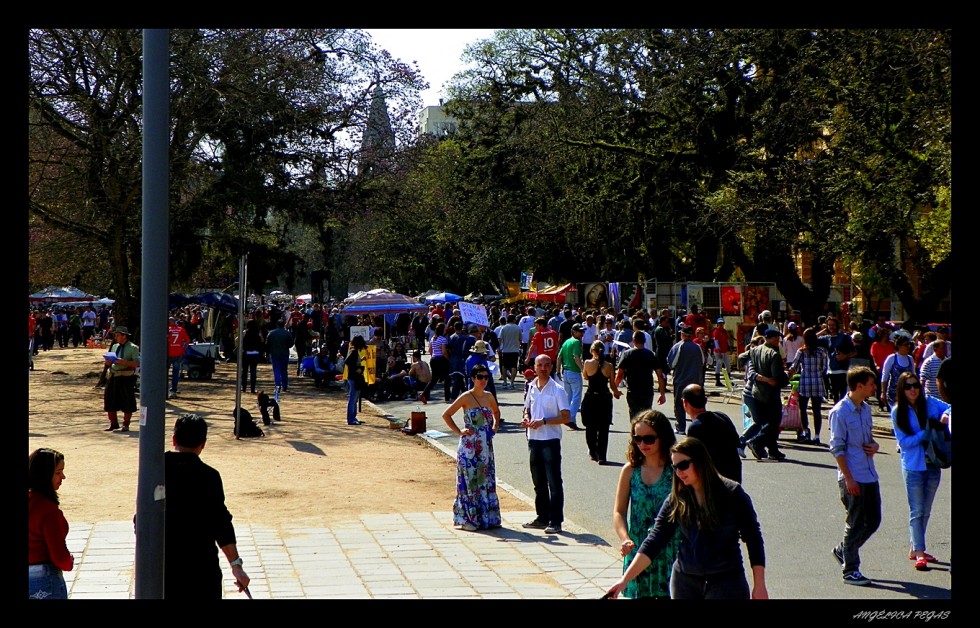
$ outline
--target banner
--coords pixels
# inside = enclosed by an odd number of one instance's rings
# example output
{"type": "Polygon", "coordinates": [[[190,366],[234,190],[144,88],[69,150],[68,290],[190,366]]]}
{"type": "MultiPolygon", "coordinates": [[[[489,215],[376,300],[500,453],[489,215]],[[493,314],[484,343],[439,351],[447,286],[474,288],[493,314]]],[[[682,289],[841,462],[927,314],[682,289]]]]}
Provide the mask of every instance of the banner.
{"type": "Polygon", "coordinates": [[[475,304],[461,301],[456,304],[460,310],[461,318],[464,323],[481,325],[485,327],[489,327],[489,325],[486,308],[479,304],[475,304]]]}
{"type": "Polygon", "coordinates": [[[363,337],[366,342],[371,339],[369,326],[352,326],[349,328],[351,341],[355,336],[359,336],[363,337]]]}
{"type": "Polygon", "coordinates": [[[521,272],[521,278],[520,287],[521,291],[527,291],[531,290],[531,285],[533,281],[533,270],[528,272],[521,272]]]}
{"type": "Polygon", "coordinates": [[[368,345],[365,351],[358,352],[361,357],[362,355],[362,360],[365,365],[364,376],[367,385],[373,385],[376,381],[376,372],[377,348],[373,345],[368,345]]]}
{"type": "Polygon", "coordinates": [[[609,296],[608,297],[609,307],[613,308],[617,314],[622,307],[619,282],[613,282],[608,285],[609,296]]]}
{"type": "Polygon", "coordinates": [[[721,294],[722,316],[741,316],[741,299],[740,286],[721,286],[721,294]]]}

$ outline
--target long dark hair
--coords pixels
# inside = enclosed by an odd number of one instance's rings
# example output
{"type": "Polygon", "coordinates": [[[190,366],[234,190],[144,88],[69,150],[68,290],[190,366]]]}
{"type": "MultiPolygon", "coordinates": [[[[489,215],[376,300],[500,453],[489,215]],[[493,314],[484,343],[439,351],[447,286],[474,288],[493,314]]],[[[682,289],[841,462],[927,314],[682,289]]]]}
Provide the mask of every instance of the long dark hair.
{"type": "Polygon", "coordinates": [[[656,432],[661,454],[666,462],[670,463],[669,454],[676,440],[673,428],[665,415],[657,410],[651,409],[639,413],[631,420],[630,439],[626,454],[627,460],[633,468],[637,468],[643,465],[646,458],[632,439],[636,432],[636,426],[640,423],[645,423],[656,432]]]}
{"type": "Polygon", "coordinates": [[[57,465],[64,460],[64,454],[49,448],[40,448],[29,454],[29,490],[52,500],[55,504],[59,504],[58,496],[53,487],[53,478],[57,465]]]}
{"type": "Polygon", "coordinates": [[[814,327],[810,327],[803,331],[803,348],[808,355],[814,355],[819,343],[816,330],[814,327]]]}
{"type": "Polygon", "coordinates": [[[720,505],[718,501],[726,492],[724,481],[718,473],[705,446],[699,439],[688,436],[674,444],[670,451],[683,454],[689,457],[702,483],[703,497],[703,505],[698,503],[693,487],[684,484],[675,472],[673,478],[671,496],[673,507],[669,515],[670,519],[688,527],[697,527],[703,529],[713,529],[718,527],[720,520],[718,509],[720,505]]]}
{"type": "Polygon", "coordinates": [[[928,418],[926,396],[923,389],[920,392],[914,406],[910,405],[904,392],[904,387],[908,380],[914,378],[921,386],[921,382],[916,374],[909,371],[905,371],[899,376],[897,385],[896,394],[897,405],[896,408],[896,422],[901,431],[907,434],[913,434],[910,418],[910,409],[915,411],[919,424],[919,429],[924,428],[928,418]]]}

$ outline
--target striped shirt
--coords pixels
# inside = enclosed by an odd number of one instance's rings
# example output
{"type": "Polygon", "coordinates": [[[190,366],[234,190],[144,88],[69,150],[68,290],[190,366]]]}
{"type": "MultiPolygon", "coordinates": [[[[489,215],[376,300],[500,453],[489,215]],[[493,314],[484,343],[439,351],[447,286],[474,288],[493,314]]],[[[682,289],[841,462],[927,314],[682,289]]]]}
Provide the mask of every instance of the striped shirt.
{"type": "Polygon", "coordinates": [[[936,379],[941,365],[944,360],[939,358],[935,354],[924,360],[919,371],[919,378],[923,387],[923,393],[930,397],[941,398],[936,379]]]}
{"type": "Polygon", "coordinates": [[[444,335],[440,336],[434,336],[431,343],[430,353],[432,357],[449,357],[444,352],[445,350],[448,354],[448,349],[445,347],[448,341],[444,335]]]}

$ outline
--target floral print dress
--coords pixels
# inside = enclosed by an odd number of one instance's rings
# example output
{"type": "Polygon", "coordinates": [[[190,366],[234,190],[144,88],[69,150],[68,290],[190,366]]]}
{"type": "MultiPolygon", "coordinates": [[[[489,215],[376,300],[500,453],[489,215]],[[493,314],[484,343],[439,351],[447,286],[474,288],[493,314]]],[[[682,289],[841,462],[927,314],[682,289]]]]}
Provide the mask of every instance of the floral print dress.
{"type": "MultiPolygon", "coordinates": [[[[666,464],[659,479],[653,484],[648,486],[642,481],[642,467],[635,468],[630,480],[629,535],[635,547],[624,559],[624,571],[627,569],[652,526],[663,503],[671,493],[673,470],[672,465],[666,464]]],[[[660,555],[638,576],[627,584],[624,594],[628,598],[655,597],[669,597],[669,581],[672,567],[677,555],[680,541],[679,533],[675,533],[674,537],[660,555]]]]}
{"type": "Polygon", "coordinates": [[[464,413],[465,428],[471,428],[474,432],[468,436],[461,436],[457,450],[457,495],[453,507],[454,525],[472,524],[480,529],[499,527],[501,523],[499,500],[496,491],[495,467],[492,444],[492,434],[493,416],[489,408],[480,407],[468,409],[464,413]]]}

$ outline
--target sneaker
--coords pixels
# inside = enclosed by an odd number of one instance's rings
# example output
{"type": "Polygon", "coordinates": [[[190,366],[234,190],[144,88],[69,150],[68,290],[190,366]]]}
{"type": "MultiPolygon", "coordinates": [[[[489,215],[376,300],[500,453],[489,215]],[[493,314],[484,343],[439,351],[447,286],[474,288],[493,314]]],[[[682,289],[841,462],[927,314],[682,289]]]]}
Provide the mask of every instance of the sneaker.
{"type": "Polygon", "coordinates": [[[129,426],[127,425],[123,425],[120,429],[119,431],[122,432],[129,432],[130,430],[129,426]]]}
{"type": "Polygon", "coordinates": [[[737,448],[738,453],[741,458],[746,458],[745,446],[741,446],[737,448]]]}
{"type": "Polygon", "coordinates": [[[809,444],[812,445],[821,446],[822,444],[819,437],[816,437],[809,440],[809,444]]]}
{"type": "Polygon", "coordinates": [[[522,528],[535,529],[545,529],[549,527],[548,523],[535,519],[536,520],[529,521],[522,524],[522,528]]]}
{"type": "Polygon", "coordinates": [[[550,524],[544,530],[546,534],[559,534],[562,532],[562,528],[560,524],[550,524]]]}
{"type": "Polygon", "coordinates": [[[767,459],[768,455],[764,448],[758,446],[753,442],[749,441],[746,445],[754,457],[758,460],[767,459]]]}
{"type": "Polygon", "coordinates": [[[865,586],[871,584],[871,580],[866,577],[859,571],[854,571],[843,574],[842,579],[845,584],[860,586],[865,586]]]}
{"type": "Polygon", "coordinates": [[[114,431],[120,429],[118,424],[112,424],[103,430],[109,432],[114,431]]]}
{"type": "Polygon", "coordinates": [[[786,459],[786,455],[779,451],[770,451],[768,454],[769,459],[776,461],[782,461],[786,459]]]}
{"type": "Polygon", "coordinates": [[[842,567],[844,563],[844,560],[841,546],[838,544],[832,549],[832,553],[834,557],[842,567]]]}
{"type": "Polygon", "coordinates": [[[464,523],[461,527],[462,530],[470,532],[476,531],[478,528],[474,524],[470,523],[464,523]]]}

